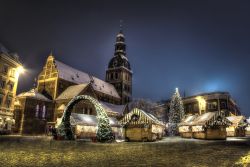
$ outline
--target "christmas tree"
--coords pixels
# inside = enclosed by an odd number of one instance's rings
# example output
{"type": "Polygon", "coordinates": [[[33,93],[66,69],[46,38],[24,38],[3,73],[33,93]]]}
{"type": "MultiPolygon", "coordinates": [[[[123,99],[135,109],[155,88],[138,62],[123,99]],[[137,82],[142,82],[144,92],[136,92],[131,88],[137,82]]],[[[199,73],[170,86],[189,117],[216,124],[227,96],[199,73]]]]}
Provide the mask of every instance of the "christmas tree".
{"type": "Polygon", "coordinates": [[[181,121],[184,115],[184,109],[182,100],[178,90],[178,88],[176,88],[176,90],[172,97],[170,107],[169,118],[169,122],[168,131],[171,136],[174,136],[178,135],[178,125],[181,121]]]}
{"type": "Polygon", "coordinates": [[[100,104],[96,105],[96,109],[98,113],[97,120],[98,118],[98,127],[96,136],[98,141],[101,142],[110,142],[114,140],[114,136],[112,132],[111,125],[110,127],[109,119],[106,113],[102,107],[101,107],[100,104]]]}

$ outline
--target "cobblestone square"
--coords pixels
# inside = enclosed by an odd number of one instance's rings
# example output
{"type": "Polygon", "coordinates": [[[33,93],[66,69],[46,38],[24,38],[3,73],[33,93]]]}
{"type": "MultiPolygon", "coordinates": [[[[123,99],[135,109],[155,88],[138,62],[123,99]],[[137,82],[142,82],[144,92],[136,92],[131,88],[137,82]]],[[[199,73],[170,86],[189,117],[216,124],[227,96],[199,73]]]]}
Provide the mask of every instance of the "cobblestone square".
{"type": "Polygon", "coordinates": [[[188,167],[195,166],[250,166],[250,138],[230,138],[226,141],[213,141],[176,138],[164,138],[163,140],[155,142],[151,142],[107,143],[94,143],[82,141],[54,141],[50,139],[42,137],[0,137],[0,166],[10,167],[11,166],[28,166],[33,167],[38,166],[42,167],[43,166],[81,166],[106,167],[111,166],[115,167],[120,166],[150,166],[154,167],[161,166],[186,166],[188,167]]]}

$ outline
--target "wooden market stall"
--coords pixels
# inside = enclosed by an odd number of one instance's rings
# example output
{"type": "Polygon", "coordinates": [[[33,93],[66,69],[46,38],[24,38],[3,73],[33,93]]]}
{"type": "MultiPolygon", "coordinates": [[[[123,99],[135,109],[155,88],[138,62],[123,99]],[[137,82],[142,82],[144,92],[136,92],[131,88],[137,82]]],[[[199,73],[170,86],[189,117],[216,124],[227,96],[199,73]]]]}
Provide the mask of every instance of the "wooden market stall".
{"type": "Polygon", "coordinates": [[[227,119],[219,112],[208,112],[199,116],[195,119],[193,120],[192,124],[192,128],[193,138],[202,139],[226,139],[227,135],[226,131],[226,127],[230,126],[231,124],[231,122],[227,119]]]}
{"type": "MultiPolygon", "coordinates": [[[[98,123],[97,117],[94,115],[83,114],[75,113],[71,113],[70,122],[74,133],[77,139],[95,139],[96,137],[96,135],[98,123]]],[[[117,119],[113,117],[109,117],[110,127],[111,125],[112,131],[113,133],[116,138],[121,138],[122,134],[122,128],[117,119]]],[[[58,118],[57,121],[57,127],[61,122],[61,118],[58,118]]]]}
{"type": "Polygon", "coordinates": [[[122,118],[120,122],[121,124],[124,128],[124,134],[126,141],[154,141],[158,139],[161,139],[163,135],[165,127],[165,125],[154,116],[151,114],[137,108],[135,108],[132,110],[122,118]]]}
{"type": "Polygon", "coordinates": [[[189,115],[185,117],[179,125],[178,128],[180,136],[184,138],[192,138],[193,134],[192,133],[192,126],[191,126],[193,122],[195,119],[196,117],[197,119],[198,115],[189,115]]]}
{"type": "Polygon", "coordinates": [[[233,124],[231,125],[230,126],[226,128],[228,138],[229,137],[244,137],[246,135],[245,130],[246,126],[247,128],[247,123],[245,117],[243,116],[230,116],[226,118],[233,124]]]}

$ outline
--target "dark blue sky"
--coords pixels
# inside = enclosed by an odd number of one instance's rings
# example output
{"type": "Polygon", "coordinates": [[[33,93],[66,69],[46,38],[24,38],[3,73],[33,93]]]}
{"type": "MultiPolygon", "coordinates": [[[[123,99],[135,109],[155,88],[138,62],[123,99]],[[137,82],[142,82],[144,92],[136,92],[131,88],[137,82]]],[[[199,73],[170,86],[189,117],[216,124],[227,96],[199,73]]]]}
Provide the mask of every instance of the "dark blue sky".
{"type": "Polygon", "coordinates": [[[250,1],[230,0],[221,1],[217,0],[195,0],[175,0],[149,1],[141,0],[121,1],[77,0],[73,1],[53,0],[34,1],[22,0],[0,0],[0,40],[9,50],[17,52],[28,71],[20,80],[18,92],[28,90],[33,84],[33,80],[41,70],[50,51],[53,50],[56,58],[74,67],[104,79],[107,64],[113,55],[114,49],[115,36],[119,30],[119,19],[124,20],[124,32],[126,39],[128,57],[134,73],[133,82],[133,96],[137,98],[146,98],[156,100],[166,99],[170,97],[176,86],[183,92],[185,89],[186,95],[210,91],[229,91],[240,106],[244,114],[250,115],[249,105],[250,85],[250,1]]]}

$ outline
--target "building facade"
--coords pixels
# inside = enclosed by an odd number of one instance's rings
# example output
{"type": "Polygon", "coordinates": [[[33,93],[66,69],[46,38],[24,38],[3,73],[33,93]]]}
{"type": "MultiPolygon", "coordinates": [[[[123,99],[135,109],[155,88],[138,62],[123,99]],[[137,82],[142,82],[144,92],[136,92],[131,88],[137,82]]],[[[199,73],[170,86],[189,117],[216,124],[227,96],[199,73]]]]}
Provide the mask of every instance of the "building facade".
{"type": "Polygon", "coordinates": [[[224,113],[225,116],[236,115],[241,115],[240,109],[239,108],[235,101],[232,98],[229,92],[211,92],[209,93],[205,93],[183,98],[183,101],[185,114],[198,114],[200,115],[207,112],[211,112],[220,111],[218,112],[224,113]]]}
{"type": "Polygon", "coordinates": [[[132,72],[129,61],[128,60],[126,52],[126,47],[124,34],[123,34],[121,30],[116,37],[115,50],[114,56],[113,57],[110,61],[108,65],[108,68],[106,72],[106,82],[113,84],[121,98],[120,104],[125,104],[131,101],[132,99],[132,72]]]}
{"type": "MultiPolygon", "coordinates": [[[[237,104],[236,101],[234,101],[229,92],[207,92],[209,93],[204,93],[186,97],[183,97],[182,99],[184,107],[184,111],[185,115],[200,115],[209,112],[214,112],[218,111],[222,113],[225,116],[236,116],[241,115],[240,109],[237,104]]],[[[160,102],[165,109],[167,113],[166,114],[166,120],[169,120],[169,115],[171,99],[168,100],[160,102]]]]}
{"type": "Polygon", "coordinates": [[[16,93],[18,82],[19,75],[23,68],[21,62],[20,62],[17,54],[10,53],[4,46],[0,44],[0,133],[10,133],[10,132],[14,123],[13,117],[14,105],[16,94],[16,93]]]}

